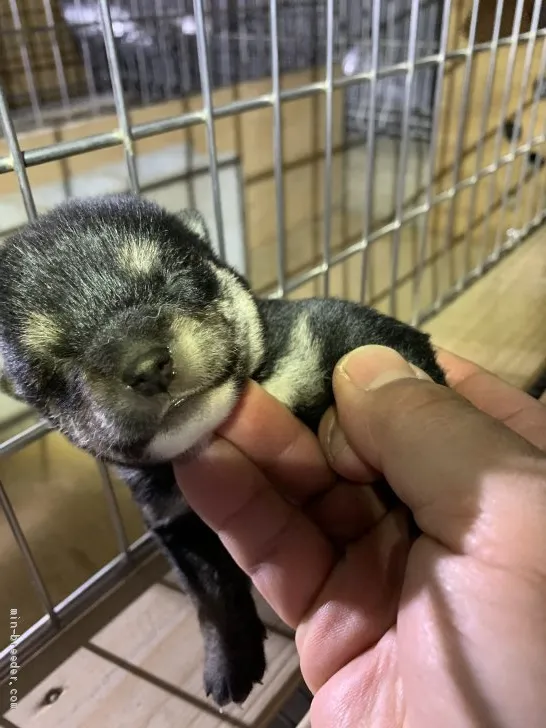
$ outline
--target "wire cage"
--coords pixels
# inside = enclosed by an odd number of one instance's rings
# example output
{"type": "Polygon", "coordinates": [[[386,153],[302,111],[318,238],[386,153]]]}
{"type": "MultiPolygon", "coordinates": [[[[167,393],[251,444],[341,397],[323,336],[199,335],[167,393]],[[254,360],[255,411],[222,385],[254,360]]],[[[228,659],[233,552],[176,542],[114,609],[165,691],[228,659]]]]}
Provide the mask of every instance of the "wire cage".
{"type": "MultiPolygon", "coordinates": [[[[357,38],[354,33],[348,35],[348,49],[341,61],[344,73],[349,76],[361,72],[372,72],[375,51],[377,55],[377,70],[392,68],[413,57],[416,61],[439,53],[442,12],[442,4],[434,2],[422,4],[418,16],[411,12],[411,0],[404,2],[385,2],[379,7],[379,29],[377,50],[373,47],[372,8],[366,8],[361,15],[362,31],[357,38]]],[[[374,133],[398,138],[402,135],[405,100],[406,79],[404,75],[387,76],[378,80],[374,97],[374,133]]],[[[409,119],[407,133],[410,139],[429,141],[431,137],[436,76],[434,65],[415,69],[408,105],[409,119]]],[[[347,88],[348,133],[351,137],[358,138],[365,134],[370,123],[370,95],[366,85],[356,84],[347,88]]]]}
{"type": "MultiPolygon", "coordinates": [[[[129,190],[169,202],[172,210],[187,204],[205,207],[220,254],[232,258],[260,295],[274,296],[339,295],[368,303],[420,326],[528,236],[544,219],[544,115],[546,52],[546,17],[540,0],[469,0],[455,5],[448,0],[269,0],[6,0],[0,10],[0,239],[60,200],[94,189],[129,190]]],[[[149,537],[127,517],[129,507],[116,480],[104,465],[84,465],[97,474],[89,476],[102,490],[111,525],[109,538],[115,553],[97,568],[85,567],[86,578],[59,593],[51,589],[21,501],[10,482],[10,462],[28,451],[40,463],[36,448],[52,438],[47,425],[25,410],[16,414],[29,427],[13,426],[0,446],[0,500],[5,517],[5,553],[17,553],[31,586],[12,591],[22,599],[37,595],[15,644],[23,661],[40,649],[153,552],[149,537]]],[[[1,677],[6,677],[12,645],[5,633],[6,646],[0,654],[1,677]]]]}
{"type": "MultiPolygon", "coordinates": [[[[98,2],[86,0],[63,0],[58,5],[58,14],[64,23],[61,32],[53,22],[54,16],[49,4],[38,3],[35,12],[45,8],[47,26],[22,25],[21,12],[13,1],[4,24],[19,28],[20,37],[4,31],[2,38],[8,78],[25,78],[26,89],[16,82],[8,92],[8,103],[13,111],[21,110],[21,123],[41,123],[46,109],[52,114],[77,115],[88,104],[94,111],[114,104],[112,85],[98,2]],[[41,49],[45,59],[44,38],[50,40],[50,77],[48,83],[37,86],[32,61],[38,66],[41,49]],[[84,74],[69,73],[82,59],[84,63],[84,74]]],[[[109,4],[123,90],[128,103],[144,105],[200,91],[200,82],[195,20],[192,0],[171,0],[159,3],[141,0],[116,0],[109,4]]],[[[205,24],[208,33],[211,86],[215,88],[271,76],[271,28],[269,20],[269,1],[235,2],[218,1],[204,4],[205,24]]],[[[280,73],[322,66],[326,63],[326,4],[315,0],[297,3],[284,1],[277,3],[277,44],[280,73]]],[[[358,0],[335,4],[333,10],[333,58],[349,74],[370,70],[372,47],[371,9],[358,0]]],[[[390,2],[381,3],[378,66],[392,67],[404,61],[409,51],[411,1],[390,2]]],[[[422,123],[429,135],[433,100],[434,68],[417,70],[410,107],[410,135],[422,123]]],[[[438,52],[441,5],[437,0],[429,0],[421,6],[415,33],[415,59],[438,52]]],[[[393,81],[387,77],[378,87],[378,122],[375,133],[381,132],[383,123],[394,125],[391,133],[401,134],[404,78],[393,81]]],[[[364,84],[347,87],[347,123],[355,134],[363,134],[368,95],[364,84]]]]}

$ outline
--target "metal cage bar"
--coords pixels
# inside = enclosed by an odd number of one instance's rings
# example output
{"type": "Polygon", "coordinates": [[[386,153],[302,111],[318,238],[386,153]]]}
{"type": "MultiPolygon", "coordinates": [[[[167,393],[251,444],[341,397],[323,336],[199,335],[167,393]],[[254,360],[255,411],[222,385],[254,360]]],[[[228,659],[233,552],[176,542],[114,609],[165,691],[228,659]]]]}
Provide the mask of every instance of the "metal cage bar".
{"type": "Polygon", "coordinates": [[[12,168],[16,173],[27,216],[29,220],[35,219],[37,214],[34,200],[29,181],[23,154],[20,147],[12,120],[10,116],[6,96],[2,86],[0,83],[0,124],[9,149],[12,168]]]}
{"type": "MultiPolygon", "coordinates": [[[[455,153],[455,160],[452,178],[453,182],[452,187],[456,186],[459,180],[464,139],[472,73],[473,55],[469,52],[466,58],[462,94],[462,102],[457,131],[455,153]]],[[[455,202],[455,196],[453,196],[450,205],[448,220],[445,231],[443,249],[449,265],[449,278],[451,285],[455,283],[456,279],[451,242],[453,235],[456,209],[455,202]]],[[[472,47],[475,40],[480,0],[474,0],[471,15],[468,38],[468,47],[472,47]]]]}
{"type": "MultiPolygon", "coordinates": [[[[92,68],[91,48],[88,39],[84,36],[81,46],[85,78],[88,91],[91,102],[91,111],[96,114],[100,112],[100,104],[98,100],[98,95],[92,68]]],[[[82,11],[82,4],[84,0],[75,0],[75,6],[80,15],[82,11]]]]}
{"type": "MultiPolygon", "coordinates": [[[[424,209],[418,246],[418,260],[412,295],[413,303],[412,324],[417,325],[421,308],[421,283],[426,262],[426,253],[429,221],[434,199],[433,189],[438,141],[445,63],[447,51],[451,5],[451,0],[446,0],[443,11],[440,35],[440,54],[442,59],[439,63],[437,71],[438,76],[434,104],[431,141],[431,152],[428,162],[424,209]]],[[[433,299],[438,301],[438,282],[433,267],[432,291],[433,299]]]]}
{"type": "Polygon", "coordinates": [[[17,452],[26,446],[40,439],[52,430],[45,422],[40,422],[27,428],[1,443],[0,444],[0,457],[5,457],[17,452]]]}
{"type": "MultiPolygon", "coordinates": [[[[537,196],[537,207],[535,215],[531,220],[522,227],[522,230],[526,232],[529,230],[529,225],[533,226],[539,223],[542,217],[546,201],[546,183],[544,178],[544,174],[540,175],[536,174],[537,170],[541,168],[539,162],[535,162],[535,173],[536,185],[539,190],[539,194],[537,196]]],[[[546,121],[543,126],[543,129],[546,133],[546,121]]]]}
{"type": "Polygon", "coordinates": [[[398,271],[401,225],[401,221],[405,192],[407,166],[411,100],[412,95],[417,47],[417,38],[420,6],[419,2],[412,2],[411,7],[409,28],[408,69],[405,77],[404,100],[402,126],[402,134],[395,192],[395,215],[394,222],[395,226],[392,237],[391,291],[389,309],[392,316],[397,317],[397,288],[396,283],[398,275],[398,271]]]}
{"type": "Polygon", "coordinates": [[[41,124],[43,119],[37,91],[35,86],[29,52],[23,31],[17,0],[9,0],[10,11],[15,32],[18,34],[19,42],[19,51],[21,58],[25,79],[34,116],[37,122],[41,124]]]}
{"type": "MultiPolygon", "coordinates": [[[[523,226],[522,230],[525,234],[534,226],[541,223],[540,222],[543,218],[546,205],[546,182],[543,174],[541,175],[536,174],[536,171],[541,167],[537,161],[535,164],[535,177],[537,181],[537,186],[540,191],[537,197],[537,207],[535,215],[529,222],[523,226]]],[[[543,129],[546,134],[546,121],[543,126],[543,129]]]]}
{"type": "MultiPolygon", "coordinates": [[[[531,31],[534,35],[529,40],[526,48],[518,101],[513,123],[516,131],[521,127],[525,96],[529,83],[533,56],[536,43],[536,34],[540,17],[542,4],[542,0],[535,0],[533,10],[531,22],[531,31]]],[[[505,166],[501,207],[497,224],[494,245],[494,252],[498,251],[502,245],[502,229],[505,218],[505,210],[508,203],[509,194],[512,175],[512,165],[505,166]]],[[[513,136],[510,142],[510,151],[514,150],[517,144],[517,133],[515,130],[513,136]]],[[[515,63],[515,53],[517,49],[515,41],[510,47],[511,59],[515,63]]]]}
{"type": "Polygon", "coordinates": [[[194,0],[194,9],[195,7],[200,76],[204,106],[202,118],[206,124],[209,158],[212,182],[212,186],[216,227],[217,231],[219,252],[221,257],[225,259],[225,241],[217,157],[218,159],[214,121],[214,110],[211,85],[211,79],[208,55],[208,46],[206,34],[205,17],[202,0],[194,0]]]}
{"type": "MultiPolygon", "coordinates": [[[[501,103],[501,118],[505,118],[509,101],[514,70],[515,54],[517,49],[517,45],[514,41],[518,34],[520,29],[524,6],[524,0],[518,0],[516,6],[514,14],[510,46],[503,92],[501,103]]],[[[495,137],[494,154],[496,158],[500,157],[503,130],[502,125],[499,125],[495,137]]],[[[488,199],[487,210],[490,211],[493,205],[494,189],[494,176],[489,179],[488,192],[488,199]]],[[[487,246],[487,241],[484,241],[484,246],[487,246]]],[[[533,37],[531,33],[530,39],[533,37]]]]}
{"type": "Polygon", "coordinates": [[[372,6],[371,29],[371,77],[369,81],[369,108],[370,120],[367,131],[366,163],[364,199],[364,223],[363,236],[365,242],[362,253],[362,265],[360,289],[360,300],[365,303],[366,299],[369,271],[369,241],[371,230],[371,219],[373,212],[374,192],[373,179],[375,163],[375,129],[376,107],[377,86],[379,55],[380,16],[380,0],[374,0],[372,6]]]}
{"type": "Polygon", "coordinates": [[[271,102],[273,109],[273,143],[276,213],[277,236],[278,240],[277,247],[277,261],[278,293],[282,296],[285,292],[285,259],[286,239],[284,182],[282,168],[284,156],[283,143],[280,74],[277,5],[276,0],[270,0],[271,54],[271,67],[272,87],[271,102]]]}
{"type": "MultiPolygon", "coordinates": [[[[480,130],[477,149],[475,170],[477,175],[482,166],[485,144],[484,141],[488,118],[490,113],[492,98],[493,82],[496,65],[502,16],[504,5],[504,0],[498,0],[496,10],[494,21],[492,44],[485,88],[485,94],[482,106],[480,120],[480,130]]],[[[467,275],[472,268],[471,259],[471,255],[473,240],[473,225],[475,218],[477,198],[477,187],[473,188],[471,198],[469,216],[470,222],[468,235],[465,244],[465,274],[467,275]]]]}
{"type": "Polygon", "coordinates": [[[57,620],[54,610],[53,602],[34,558],[28,542],[3,485],[0,480],[0,504],[22,555],[39,599],[50,620],[55,624],[57,620]]]}
{"type": "Polygon", "coordinates": [[[324,228],[323,251],[323,262],[325,269],[323,295],[327,297],[330,289],[329,266],[332,230],[332,175],[333,153],[333,97],[334,89],[333,85],[334,75],[334,23],[335,19],[334,6],[334,0],[327,0],[327,20],[325,96],[325,169],[324,192],[324,228]]]}
{"type": "MultiPolygon", "coordinates": [[[[64,159],[70,155],[80,154],[123,144],[123,140],[118,132],[106,132],[69,142],[62,142],[22,152],[26,167],[64,159]]],[[[155,121],[131,125],[131,135],[135,141],[160,134],[187,128],[204,122],[204,111],[186,113],[155,121]]],[[[271,93],[253,98],[237,101],[213,108],[212,117],[218,119],[273,106],[273,101],[271,93]]],[[[326,82],[315,82],[280,92],[280,102],[287,102],[309,97],[317,93],[324,93],[326,82]]],[[[334,88],[346,88],[365,81],[371,81],[373,76],[372,71],[362,71],[351,76],[334,78],[334,88]]],[[[408,63],[400,63],[377,69],[377,79],[383,79],[408,70],[408,63]]],[[[436,66],[441,59],[441,55],[434,53],[416,60],[415,69],[436,66]]],[[[0,174],[14,170],[12,157],[8,156],[0,159],[0,174]]],[[[455,50],[447,53],[444,60],[453,60],[467,57],[468,53],[463,50],[455,50]]],[[[472,53],[488,52],[491,48],[491,44],[485,43],[475,45],[472,53]]],[[[531,34],[526,32],[518,35],[518,43],[524,43],[530,39],[531,34]]],[[[546,27],[536,34],[537,39],[546,37],[546,27]]],[[[501,39],[497,46],[501,47],[509,45],[509,39],[501,39]]]]}
{"type": "MultiPolygon", "coordinates": [[[[402,216],[400,223],[404,224],[428,212],[434,207],[452,199],[461,191],[475,185],[477,181],[488,177],[512,162],[516,157],[527,154],[535,146],[546,142],[546,133],[534,137],[531,143],[522,145],[513,153],[509,153],[499,158],[498,162],[487,166],[478,174],[461,180],[455,185],[432,198],[430,205],[425,204],[414,207],[412,211],[402,216]]],[[[389,222],[369,236],[368,240],[362,239],[346,248],[330,258],[332,267],[347,260],[357,253],[362,253],[366,246],[393,232],[399,223],[389,222]]],[[[323,263],[310,269],[303,274],[290,277],[287,282],[286,293],[292,292],[323,274],[323,263]]],[[[426,313],[418,317],[418,324],[422,323],[432,312],[436,311],[459,290],[461,284],[457,283],[447,290],[426,313]]],[[[470,272],[463,285],[476,276],[476,269],[470,272]]],[[[382,296],[376,296],[368,302],[372,305],[378,301],[382,296]]],[[[280,297],[277,291],[267,293],[272,298],[280,297]]],[[[484,261],[484,267],[491,263],[492,259],[489,255],[484,261]]],[[[429,257],[425,262],[429,263],[441,254],[429,257]]],[[[506,250],[506,246],[503,246],[499,255],[506,250]]]]}
{"type": "MultiPolygon", "coordinates": [[[[532,172],[536,181],[538,168],[536,163],[533,165],[529,164],[529,156],[527,156],[520,168],[520,173],[517,185],[517,190],[514,205],[515,209],[520,211],[517,228],[522,228],[525,220],[529,213],[529,207],[527,204],[523,205],[521,197],[524,187],[524,181],[529,172],[530,168],[533,167],[532,172]]],[[[541,97],[542,83],[536,82],[533,95],[531,115],[528,134],[528,142],[532,139],[535,127],[537,123],[541,97]]],[[[540,80],[546,76],[546,39],[543,39],[538,77],[540,80]]]]}
{"type": "Polygon", "coordinates": [[[127,170],[132,191],[137,194],[140,190],[134,148],[134,143],[129,116],[125,100],[119,62],[117,55],[115,40],[109,4],[109,0],[100,0],[100,6],[102,25],[104,36],[109,69],[112,82],[117,117],[120,129],[121,139],[124,147],[127,170]]]}
{"type": "Polygon", "coordinates": [[[104,494],[107,502],[110,517],[117,540],[119,552],[127,557],[129,556],[129,548],[130,546],[116,494],[113,485],[107,466],[102,461],[97,462],[104,494]]]}
{"type": "Polygon", "coordinates": [[[51,0],[43,0],[43,4],[46,22],[50,38],[55,69],[56,74],[60,91],[61,103],[65,114],[69,113],[70,100],[67,81],[63,66],[62,58],[57,37],[56,26],[55,26],[51,0]]]}

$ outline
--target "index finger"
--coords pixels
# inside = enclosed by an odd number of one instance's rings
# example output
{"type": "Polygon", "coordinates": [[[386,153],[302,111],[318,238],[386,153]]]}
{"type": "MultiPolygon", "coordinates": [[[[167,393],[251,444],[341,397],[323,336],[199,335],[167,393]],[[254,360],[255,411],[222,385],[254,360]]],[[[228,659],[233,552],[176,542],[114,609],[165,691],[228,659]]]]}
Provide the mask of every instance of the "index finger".
{"type": "Polygon", "coordinates": [[[329,488],[334,483],[334,475],[315,435],[284,406],[252,380],[246,388],[233,415],[218,431],[218,435],[232,444],[257,466],[261,472],[276,484],[278,490],[292,502],[299,504],[329,488]],[[302,478],[303,471],[306,477],[302,478]]]}
{"type": "MultiPolygon", "coordinates": [[[[188,504],[218,535],[235,561],[251,578],[257,589],[287,624],[295,628],[311,605],[333,566],[334,556],[332,545],[316,525],[304,515],[302,511],[285,500],[261,470],[228,441],[217,438],[203,453],[189,461],[173,463],[176,480],[188,504]]],[[[306,472],[299,472],[302,481],[307,481],[306,472]]]]}
{"type": "Polygon", "coordinates": [[[546,407],[535,399],[476,364],[440,348],[437,352],[439,364],[444,369],[449,386],[482,411],[502,422],[515,432],[540,449],[546,452],[546,407]]]}

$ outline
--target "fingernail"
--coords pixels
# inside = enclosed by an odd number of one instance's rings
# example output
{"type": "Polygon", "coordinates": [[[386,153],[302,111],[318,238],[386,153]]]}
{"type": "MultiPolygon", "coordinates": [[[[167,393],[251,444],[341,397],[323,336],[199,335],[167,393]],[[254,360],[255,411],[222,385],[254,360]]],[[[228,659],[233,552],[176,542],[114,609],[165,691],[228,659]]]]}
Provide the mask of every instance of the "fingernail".
{"type": "Polygon", "coordinates": [[[335,413],[333,411],[328,415],[329,419],[326,440],[326,449],[330,462],[334,462],[340,454],[341,454],[348,444],[344,434],[340,427],[335,413]]]}
{"type": "Polygon", "coordinates": [[[407,378],[428,378],[426,374],[410,364],[400,355],[395,351],[386,347],[373,345],[369,345],[357,349],[349,353],[339,364],[339,372],[356,387],[365,390],[374,390],[390,382],[407,378]]]}

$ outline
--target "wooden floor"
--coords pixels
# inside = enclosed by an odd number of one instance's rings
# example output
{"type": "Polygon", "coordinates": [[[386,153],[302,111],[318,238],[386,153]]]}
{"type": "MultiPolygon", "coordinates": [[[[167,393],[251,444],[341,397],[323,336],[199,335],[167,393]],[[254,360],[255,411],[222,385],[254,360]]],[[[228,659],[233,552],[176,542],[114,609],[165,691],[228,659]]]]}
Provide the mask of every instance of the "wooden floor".
{"type": "MultiPolygon", "coordinates": [[[[301,680],[292,635],[258,598],[260,614],[270,629],[266,645],[268,668],[266,684],[255,689],[243,708],[230,707],[221,714],[205,697],[202,686],[202,646],[194,610],[159,559],[154,559],[130,577],[113,595],[70,629],[49,648],[47,654],[34,660],[21,670],[19,689],[26,692],[16,709],[4,713],[0,726],[28,728],[147,728],[151,726],[213,728],[231,725],[240,728],[267,727],[301,680]]],[[[6,710],[6,698],[4,694],[2,710],[6,710]]]]}
{"type": "Polygon", "coordinates": [[[513,253],[509,254],[504,260],[426,324],[423,328],[430,333],[436,345],[441,346],[484,366],[515,386],[524,389],[530,386],[546,365],[546,331],[544,321],[546,308],[546,230],[541,229],[513,253]]]}
{"type": "MultiPolygon", "coordinates": [[[[21,685],[25,687],[17,710],[5,714],[0,726],[34,728],[158,728],[268,725],[275,710],[299,680],[297,656],[291,639],[270,614],[267,618],[273,629],[267,645],[270,666],[264,686],[255,691],[244,710],[230,709],[222,717],[206,702],[201,685],[201,646],[194,615],[184,596],[165,577],[164,562],[155,560],[129,579],[120,590],[46,652],[24,668],[21,685]],[[42,705],[45,698],[58,688],[60,695],[52,705],[42,705]]],[[[0,461],[0,477],[6,486],[55,602],[66,595],[116,554],[116,540],[109,522],[94,462],[71,447],[59,435],[52,434],[18,454],[0,461]]],[[[519,387],[526,387],[546,364],[546,338],[544,334],[544,312],[546,308],[546,231],[539,231],[426,325],[435,343],[473,359],[519,387]]],[[[20,610],[24,629],[42,614],[6,523],[0,522],[0,613],[7,615],[14,606],[20,610]]],[[[121,486],[116,484],[124,520],[131,540],[143,531],[140,518],[121,486]]],[[[7,618],[0,626],[0,641],[6,642],[7,618]]]]}

